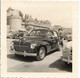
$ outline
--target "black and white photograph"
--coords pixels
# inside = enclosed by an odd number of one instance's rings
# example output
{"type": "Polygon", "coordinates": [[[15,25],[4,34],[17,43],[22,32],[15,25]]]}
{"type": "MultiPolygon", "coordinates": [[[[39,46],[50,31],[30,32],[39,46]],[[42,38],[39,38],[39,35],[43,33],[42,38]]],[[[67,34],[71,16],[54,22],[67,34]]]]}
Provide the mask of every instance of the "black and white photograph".
{"type": "Polygon", "coordinates": [[[7,71],[12,72],[48,72],[72,72],[72,7],[63,7],[63,5],[59,5],[54,6],[42,6],[28,7],[22,8],[10,6],[6,11],[7,13],[7,45],[8,49],[7,54],[8,67],[7,71]]]}
{"type": "MultiPolygon", "coordinates": [[[[74,66],[76,62],[77,65],[77,59],[74,59],[74,54],[73,52],[77,53],[76,54],[75,57],[77,57],[77,54],[78,54],[76,49],[77,47],[77,26],[76,22],[77,17],[78,9],[75,8],[79,7],[76,5],[79,3],[75,2],[76,3],[72,2],[30,2],[24,1],[21,3],[20,1],[20,5],[16,0],[16,2],[8,3],[6,4],[10,4],[5,7],[6,19],[5,18],[6,31],[6,35],[5,33],[6,38],[5,38],[6,40],[7,41],[3,43],[3,47],[7,47],[6,48],[4,53],[6,53],[3,57],[3,58],[6,57],[7,61],[4,61],[6,65],[6,69],[5,70],[9,73],[31,73],[54,73],[52,74],[59,73],[67,73],[71,74],[76,71],[75,70],[73,66],[74,66]],[[72,48],[75,46],[76,46],[75,48],[72,48]],[[75,41],[76,38],[76,43],[75,41]],[[5,44],[4,43],[6,43],[6,45],[5,44]],[[74,44],[76,45],[73,45],[74,44]],[[75,51],[76,50],[76,52],[75,51]]],[[[3,53],[1,54],[3,55],[3,53]]],[[[77,70],[77,67],[76,68],[77,70]]]]}

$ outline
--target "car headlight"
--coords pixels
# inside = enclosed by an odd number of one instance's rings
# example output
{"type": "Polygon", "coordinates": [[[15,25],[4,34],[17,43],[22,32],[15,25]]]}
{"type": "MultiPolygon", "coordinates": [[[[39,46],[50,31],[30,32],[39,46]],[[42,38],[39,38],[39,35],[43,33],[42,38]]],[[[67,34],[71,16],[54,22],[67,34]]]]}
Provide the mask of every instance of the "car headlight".
{"type": "Polygon", "coordinates": [[[34,49],[35,48],[37,44],[35,43],[33,43],[30,45],[31,49],[34,49]]]}

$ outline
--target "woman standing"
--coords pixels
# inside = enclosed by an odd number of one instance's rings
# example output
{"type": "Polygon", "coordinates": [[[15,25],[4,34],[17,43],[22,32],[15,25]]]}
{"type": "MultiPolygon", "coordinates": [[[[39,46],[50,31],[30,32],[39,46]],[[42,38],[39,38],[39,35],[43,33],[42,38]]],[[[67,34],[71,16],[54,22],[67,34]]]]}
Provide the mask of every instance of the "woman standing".
{"type": "Polygon", "coordinates": [[[63,29],[61,27],[58,31],[59,42],[60,50],[62,50],[63,46],[63,29]]]}

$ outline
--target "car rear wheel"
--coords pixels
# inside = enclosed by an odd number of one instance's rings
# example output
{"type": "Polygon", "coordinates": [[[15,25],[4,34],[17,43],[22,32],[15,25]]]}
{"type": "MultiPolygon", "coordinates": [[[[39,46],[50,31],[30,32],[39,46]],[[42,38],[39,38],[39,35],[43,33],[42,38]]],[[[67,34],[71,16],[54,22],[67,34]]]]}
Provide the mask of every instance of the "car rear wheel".
{"type": "Polygon", "coordinates": [[[44,59],[45,55],[46,55],[46,51],[44,47],[40,47],[40,48],[37,55],[37,60],[39,61],[43,59],[44,59]]]}

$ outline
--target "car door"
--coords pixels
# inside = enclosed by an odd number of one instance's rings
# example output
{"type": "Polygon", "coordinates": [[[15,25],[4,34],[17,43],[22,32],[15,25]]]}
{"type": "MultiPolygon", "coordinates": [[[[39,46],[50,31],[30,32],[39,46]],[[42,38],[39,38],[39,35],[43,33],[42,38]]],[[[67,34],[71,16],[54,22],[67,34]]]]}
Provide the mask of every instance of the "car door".
{"type": "Polygon", "coordinates": [[[51,45],[51,49],[55,49],[58,43],[58,36],[56,32],[54,31],[49,31],[47,35],[49,44],[51,45]]]}
{"type": "Polygon", "coordinates": [[[54,49],[58,47],[59,40],[58,35],[56,31],[53,31],[54,38],[53,47],[54,49]]]}

